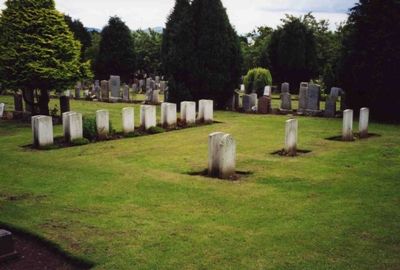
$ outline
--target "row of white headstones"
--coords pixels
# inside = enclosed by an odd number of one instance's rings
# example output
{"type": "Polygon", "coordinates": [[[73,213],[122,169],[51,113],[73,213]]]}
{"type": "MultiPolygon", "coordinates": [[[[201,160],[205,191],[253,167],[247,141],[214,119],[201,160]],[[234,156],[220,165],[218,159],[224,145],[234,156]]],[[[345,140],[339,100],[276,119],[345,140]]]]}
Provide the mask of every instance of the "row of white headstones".
{"type": "MultiPolygon", "coordinates": [[[[52,118],[49,116],[38,115],[31,118],[32,131],[33,135],[33,143],[35,148],[39,148],[48,145],[54,144],[52,118]]],[[[70,111],[62,114],[64,142],[68,142],[83,137],[83,127],[82,114],[70,111]]],[[[177,122],[177,104],[164,102],[161,105],[161,123],[163,127],[172,128],[176,126],[177,122]]],[[[140,108],[140,126],[146,130],[152,127],[155,127],[157,123],[156,118],[156,106],[152,105],[142,105],[140,108]]],[[[105,139],[109,133],[109,110],[98,110],[96,113],[96,122],[98,138],[105,139]]],[[[213,100],[200,100],[197,120],[201,123],[213,123],[213,100]]],[[[181,119],[188,125],[196,123],[196,102],[185,101],[181,103],[181,119]]],[[[134,107],[122,108],[122,115],[123,133],[126,134],[134,131],[134,107]]]]}

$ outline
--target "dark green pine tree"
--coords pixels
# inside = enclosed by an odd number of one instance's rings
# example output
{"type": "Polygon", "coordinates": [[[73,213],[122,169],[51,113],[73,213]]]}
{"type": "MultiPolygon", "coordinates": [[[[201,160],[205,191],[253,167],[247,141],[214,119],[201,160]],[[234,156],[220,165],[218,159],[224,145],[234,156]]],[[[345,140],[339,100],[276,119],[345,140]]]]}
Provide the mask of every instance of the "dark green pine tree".
{"type": "Polygon", "coordinates": [[[357,113],[360,107],[369,107],[371,110],[371,117],[375,119],[387,121],[400,121],[400,92],[397,85],[400,79],[400,2],[397,0],[380,1],[376,0],[362,0],[350,10],[348,25],[344,27],[342,45],[342,53],[338,73],[339,85],[343,88],[347,95],[347,105],[357,113]]]}
{"type": "Polygon", "coordinates": [[[87,29],[84,26],[79,19],[76,19],[72,20],[71,16],[65,15],[64,14],[64,18],[70,30],[74,35],[75,39],[80,41],[81,45],[81,53],[80,57],[82,62],[86,61],[85,60],[84,54],[85,54],[87,48],[91,47],[92,46],[91,35],[87,29]]]}
{"type": "Polygon", "coordinates": [[[191,71],[194,59],[194,50],[195,46],[194,41],[194,29],[189,0],[176,0],[174,8],[167,18],[166,27],[163,32],[163,36],[161,52],[162,58],[162,64],[165,75],[168,81],[169,93],[168,98],[168,102],[176,103],[179,107],[181,101],[188,101],[193,100],[190,87],[191,83],[190,73],[191,71]]]}
{"type": "Polygon", "coordinates": [[[243,60],[241,52],[239,39],[236,33],[232,28],[225,10],[220,0],[193,0],[191,8],[193,15],[195,30],[195,40],[194,65],[191,73],[192,79],[191,91],[193,97],[196,101],[200,99],[213,99],[216,107],[220,109],[224,109],[226,99],[232,94],[239,79],[241,67],[243,60]]]}
{"type": "Polygon", "coordinates": [[[7,0],[0,21],[0,71],[3,87],[14,90],[22,90],[25,101],[34,108],[32,113],[36,113],[35,108],[39,107],[39,114],[49,115],[48,103],[49,99],[48,92],[54,90],[60,92],[72,87],[79,80],[91,76],[88,63],[80,63],[79,58],[81,45],[73,36],[64,20],[64,16],[55,9],[55,4],[53,0],[7,0]],[[37,103],[33,98],[36,92],[37,103]]]}
{"type": "Polygon", "coordinates": [[[128,82],[135,69],[135,57],[134,46],[131,31],[119,17],[115,16],[110,18],[107,25],[102,29],[99,47],[99,52],[98,63],[96,71],[96,77],[99,79],[109,79],[110,75],[116,75],[120,76],[122,82],[128,82]]]}

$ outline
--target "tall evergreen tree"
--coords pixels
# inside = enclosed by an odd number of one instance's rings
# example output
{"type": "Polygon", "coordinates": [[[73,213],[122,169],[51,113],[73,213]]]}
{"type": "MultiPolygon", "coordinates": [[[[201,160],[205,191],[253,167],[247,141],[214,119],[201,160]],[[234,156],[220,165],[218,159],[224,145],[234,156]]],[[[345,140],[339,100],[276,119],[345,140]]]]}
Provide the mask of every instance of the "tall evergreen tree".
{"type": "Polygon", "coordinates": [[[22,90],[25,101],[34,108],[32,113],[36,112],[34,107],[39,107],[39,114],[49,115],[48,103],[49,99],[48,91],[54,90],[60,92],[72,86],[80,79],[90,76],[89,63],[81,64],[79,60],[80,50],[80,43],[74,39],[64,20],[64,16],[55,9],[55,4],[53,0],[7,0],[0,21],[0,72],[3,85],[12,90],[22,90]],[[37,103],[33,98],[36,92],[37,103]]]}
{"type": "Polygon", "coordinates": [[[400,77],[400,32],[397,30],[400,29],[400,2],[397,0],[380,1],[376,0],[362,0],[350,10],[348,25],[346,26],[342,46],[342,54],[339,71],[339,82],[341,86],[347,94],[347,102],[350,107],[358,112],[360,107],[370,107],[371,111],[371,117],[381,120],[392,121],[400,121],[400,92],[397,88],[400,77]]]}
{"type": "Polygon", "coordinates": [[[85,60],[84,54],[85,54],[87,48],[91,46],[92,44],[91,40],[92,38],[88,30],[87,30],[79,19],[74,19],[74,20],[69,16],[64,14],[64,18],[70,30],[74,35],[75,39],[80,41],[81,45],[81,53],[80,57],[82,62],[86,61],[85,60]]]}
{"type": "Polygon", "coordinates": [[[118,16],[110,17],[107,25],[102,29],[99,47],[99,52],[98,63],[96,73],[96,77],[100,79],[108,79],[110,75],[117,75],[121,76],[121,80],[127,82],[135,69],[135,58],[134,45],[130,29],[126,25],[118,16]]]}

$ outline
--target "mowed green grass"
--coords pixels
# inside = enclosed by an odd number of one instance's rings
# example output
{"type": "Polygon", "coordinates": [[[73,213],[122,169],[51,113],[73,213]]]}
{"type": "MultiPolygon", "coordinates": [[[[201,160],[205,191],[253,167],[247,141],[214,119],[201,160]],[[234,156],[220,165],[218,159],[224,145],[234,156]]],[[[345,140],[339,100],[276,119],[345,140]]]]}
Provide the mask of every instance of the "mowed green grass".
{"type": "MultiPolygon", "coordinates": [[[[58,245],[70,255],[93,262],[96,269],[368,269],[400,269],[400,126],[370,123],[369,132],[380,135],[352,142],[330,141],[325,138],[341,135],[342,119],[298,117],[299,125],[298,148],[312,152],[296,157],[284,157],[270,154],[283,148],[286,116],[245,114],[215,110],[214,119],[222,123],[149,136],[104,142],[78,147],[47,151],[39,151],[21,147],[32,143],[31,125],[0,119],[0,222],[38,235],[58,245]],[[188,175],[206,169],[208,152],[208,134],[217,131],[233,134],[237,144],[237,172],[252,172],[233,182],[188,175]]],[[[121,109],[128,106],[135,107],[135,123],[139,125],[139,105],[100,103],[71,100],[71,110],[94,116],[97,109],[109,109],[114,129],[121,131],[121,109]]],[[[6,111],[13,108],[12,96],[0,96],[0,102],[6,102],[6,111]]],[[[54,136],[62,136],[62,126],[54,126],[54,136]]],[[[356,118],[353,131],[357,131],[358,123],[356,118]]],[[[59,101],[51,100],[51,107],[59,101]]]]}

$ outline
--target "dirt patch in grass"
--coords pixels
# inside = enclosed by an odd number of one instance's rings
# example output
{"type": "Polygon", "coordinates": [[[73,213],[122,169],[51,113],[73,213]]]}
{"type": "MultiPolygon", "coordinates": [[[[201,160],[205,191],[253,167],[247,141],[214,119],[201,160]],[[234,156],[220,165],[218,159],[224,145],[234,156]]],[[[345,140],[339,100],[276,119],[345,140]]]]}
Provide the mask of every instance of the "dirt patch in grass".
{"type": "Polygon", "coordinates": [[[239,181],[243,176],[247,175],[251,175],[253,173],[250,171],[246,171],[248,172],[242,171],[236,171],[235,174],[230,176],[229,179],[222,179],[215,177],[210,177],[208,174],[208,169],[203,169],[205,170],[197,171],[190,171],[183,174],[186,174],[192,176],[200,176],[208,178],[211,178],[219,180],[230,181],[239,181]]]}
{"type": "MultiPolygon", "coordinates": [[[[363,140],[373,137],[381,137],[381,135],[372,133],[368,133],[368,137],[366,138],[360,138],[358,133],[354,133],[353,137],[353,141],[359,140],[363,140]]],[[[342,139],[342,135],[338,136],[336,136],[325,138],[326,140],[335,141],[343,141],[342,139]]],[[[347,140],[346,142],[348,142],[347,140]]]]}
{"type": "Polygon", "coordinates": [[[290,156],[286,153],[285,153],[284,149],[282,149],[271,153],[271,155],[276,155],[288,157],[294,157],[304,155],[312,152],[309,150],[302,150],[298,149],[297,152],[297,154],[293,156],[294,155],[290,156]]]}

